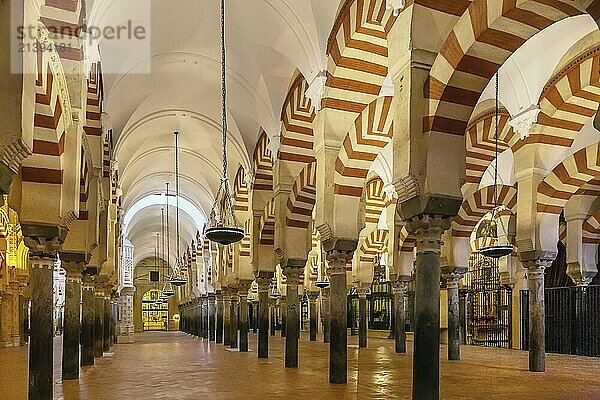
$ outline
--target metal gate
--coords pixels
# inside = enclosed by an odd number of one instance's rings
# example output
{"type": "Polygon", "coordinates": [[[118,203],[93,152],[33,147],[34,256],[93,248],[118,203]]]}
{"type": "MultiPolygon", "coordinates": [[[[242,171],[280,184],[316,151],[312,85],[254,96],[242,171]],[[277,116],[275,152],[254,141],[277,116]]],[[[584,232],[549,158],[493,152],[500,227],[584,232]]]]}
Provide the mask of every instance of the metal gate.
{"type": "Polygon", "coordinates": [[[590,286],[586,287],[573,287],[549,288],[545,290],[546,318],[546,352],[600,357],[600,286],[590,286]]]}
{"type": "Polygon", "coordinates": [[[469,261],[469,271],[466,276],[467,289],[466,296],[466,310],[467,332],[466,342],[473,345],[512,348],[512,292],[510,288],[501,285],[498,269],[498,260],[484,256],[478,253],[473,253],[469,261]]]}

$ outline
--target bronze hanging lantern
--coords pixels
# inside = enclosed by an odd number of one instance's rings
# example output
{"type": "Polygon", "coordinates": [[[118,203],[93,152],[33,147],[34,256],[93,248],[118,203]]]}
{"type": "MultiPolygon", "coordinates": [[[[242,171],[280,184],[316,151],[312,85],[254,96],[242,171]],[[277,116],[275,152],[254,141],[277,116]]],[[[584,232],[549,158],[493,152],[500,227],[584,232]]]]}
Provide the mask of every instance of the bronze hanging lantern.
{"type": "Polygon", "coordinates": [[[495,86],[495,155],[494,190],[494,207],[491,212],[487,214],[479,224],[476,233],[476,239],[481,240],[486,245],[478,250],[482,255],[493,258],[499,258],[509,255],[513,252],[513,246],[507,240],[508,236],[507,228],[501,218],[502,214],[510,211],[506,207],[498,204],[497,190],[498,178],[498,137],[499,115],[499,76],[497,71],[495,86]]]}
{"type": "Polygon", "coordinates": [[[223,174],[217,194],[210,214],[207,228],[205,234],[209,240],[223,245],[227,245],[238,242],[244,238],[244,229],[240,228],[234,212],[227,174],[227,123],[226,80],[226,63],[225,40],[225,9],[224,0],[221,0],[221,36],[222,102],[222,139],[223,161],[223,174]],[[221,208],[217,216],[217,207],[221,208]]]}

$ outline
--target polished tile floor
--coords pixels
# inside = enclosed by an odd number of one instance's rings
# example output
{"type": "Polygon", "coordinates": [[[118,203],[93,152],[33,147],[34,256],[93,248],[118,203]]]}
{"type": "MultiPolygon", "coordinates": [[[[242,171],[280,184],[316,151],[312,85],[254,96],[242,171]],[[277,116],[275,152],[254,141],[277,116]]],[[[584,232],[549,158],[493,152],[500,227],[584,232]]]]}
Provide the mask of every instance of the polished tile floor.
{"type": "MultiPolygon", "coordinates": [[[[138,334],[135,344],[117,345],[94,366],[83,371],[79,381],[60,383],[60,338],[55,344],[55,399],[75,400],[150,399],[173,400],[196,399],[226,400],[313,399],[409,399],[411,388],[411,354],[394,354],[392,341],[378,337],[369,337],[369,348],[359,350],[356,345],[357,337],[349,337],[349,381],[347,385],[332,385],[328,384],[327,363],[328,346],[322,343],[311,343],[303,333],[300,345],[300,368],[287,370],[283,366],[283,338],[271,337],[271,358],[258,361],[255,352],[242,353],[225,350],[223,346],[201,340],[179,332],[138,334]]],[[[463,360],[459,362],[442,361],[441,398],[446,399],[536,399],[600,399],[600,359],[558,355],[547,355],[547,373],[535,374],[527,371],[527,353],[520,351],[464,346],[462,350],[463,360]]],[[[27,370],[26,348],[0,350],[0,399],[18,400],[26,398],[27,370]]],[[[256,350],[256,334],[250,334],[251,348],[256,350]]],[[[447,350],[442,346],[442,357],[447,350]]]]}

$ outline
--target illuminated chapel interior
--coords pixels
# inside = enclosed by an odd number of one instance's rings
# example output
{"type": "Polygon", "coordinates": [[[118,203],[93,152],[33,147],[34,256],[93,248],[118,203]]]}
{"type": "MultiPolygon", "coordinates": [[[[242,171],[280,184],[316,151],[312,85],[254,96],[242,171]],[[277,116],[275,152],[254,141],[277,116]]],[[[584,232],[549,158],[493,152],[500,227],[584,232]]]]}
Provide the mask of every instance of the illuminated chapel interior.
{"type": "Polygon", "coordinates": [[[295,399],[316,396],[327,399],[600,399],[600,277],[598,273],[600,225],[600,0],[0,0],[0,399],[19,400],[150,398],[295,399]]]}

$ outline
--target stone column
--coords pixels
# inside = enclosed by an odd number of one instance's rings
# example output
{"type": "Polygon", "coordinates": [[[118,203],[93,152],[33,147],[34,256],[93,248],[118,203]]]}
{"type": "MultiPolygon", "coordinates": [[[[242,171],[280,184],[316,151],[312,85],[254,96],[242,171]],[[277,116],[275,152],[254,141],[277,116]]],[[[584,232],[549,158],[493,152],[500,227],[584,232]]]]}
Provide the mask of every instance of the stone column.
{"type": "Polygon", "coordinates": [[[321,300],[322,308],[321,312],[322,316],[323,330],[324,343],[330,343],[330,287],[326,287],[321,289],[321,300]]]}
{"type": "Polygon", "coordinates": [[[31,311],[30,317],[31,321],[31,329],[29,347],[29,387],[28,398],[31,400],[52,399],[53,395],[53,272],[57,256],[58,244],[55,240],[46,242],[43,238],[26,237],[25,242],[30,251],[29,255],[30,267],[31,311]]]}
{"type": "Polygon", "coordinates": [[[309,304],[310,321],[309,326],[309,335],[310,341],[317,341],[318,325],[317,300],[319,293],[317,292],[308,292],[309,304]]]}
{"type": "Polygon", "coordinates": [[[224,341],[223,332],[224,334],[224,309],[223,302],[224,304],[223,296],[222,292],[218,291],[216,299],[216,313],[217,311],[216,320],[216,343],[223,343],[224,341]]]}
{"type": "MultiPolygon", "coordinates": [[[[260,275],[257,279],[258,289],[258,296],[259,300],[258,305],[258,358],[268,358],[269,328],[269,291],[271,279],[269,278],[261,278],[260,275]]],[[[274,336],[274,329],[272,333],[274,336]]]]}
{"type": "Polygon", "coordinates": [[[94,335],[95,339],[94,348],[94,354],[95,358],[101,358],[103,355],[104,339],[103,341],[104,333],[104,296],[105,298],[104,292],[98,286],[94,292],[95,298],[95,322],[94,335]]]}
{"type": "MultiPolygon", "coordinates": [[[[253,314],[252,325],[252,329],[253,333],[257,333],[258,331],[258,321],[259,305],[257,300],[253,300],[252,305],[253,314]]],[[[267,319],[268,317],[268,311],[267,313],[267,319]]]]}
{"type": "Polygon", "coordinates": [[[238,283],[239,309],[239,327],[240,333],[239,352],[248,352],[248,333],[249,329],[248,314],[248,292],[252,283],[252,280],[240,280],[238,283]]]}
{"type": "Polygon", "coordinates": [[[280,298],[279,305],[279,310],[281,317],[281,337],[285,337],[286,336],[287,326],[287,296],[283,296],[280,298]]]}
{"type": "Polygon", "coordinates": [[[347,382],[347,297],[346,274],[346,265],[352,258],[353,253],[356,246],[356,241],[339,241],[335,244],[344,249],[350,250],[340,250],[336,249],[327,251],[327,259],[329,262],[328,274],[330,279],[330,299],[329,303],[330,333],[329,370],[329,383],[340,384],[347,382]]]}
{"type": "Polygon", "coordinates": [[[269,298],[270,312],[271,318],[270,325],[271,331],[270,335],[275,337],[276,333],[276,321],[277,317],[276,314],[277,300],[273,298],[269,298]]]}
{"type": "Polygon", "coordinates": [[[414,232],[416,239],[416,284],[413,371],[413,399],[439,399],[439,360],[440,338],[440,259],[441,237],[444,231],[450,227],[449,219],[433,218],[425,216],[407,223],[410,232],[414,232]]]}
{"type": "Polygon", "coordinates": [[[208,341],[215,341],[215,295],[210,293],[207,301],[208,313],[208,341]]]}
{"type": "Polygon", "coordinates": [[[89,366],[94,365],[95,326],[95,298],[93,282],[93,278],[90,276],[83,276],[82,306],[81,331],[81,366],[89,366]]]}
{"type": "Polygon", "coordinates": [[[82,279],[81,275],[84,265],[84,263],[66,262],[67,257],[60,255],[66,272],[65,298],[64,315],[64,324],[62,354],[62,380],[75,380],[79,378],[79,368],[80,346],[81,327],[80,323],[81,315],[80,309],[82,300],[82,279]]]}
{"type": "Polygon", "coordinates": [[[448,360],[460,360],[460,346],[461,342],[460,337],[460,319],[459,296],[459,281],[467,270],[467,267],[447,267],[442,269],[445,278],[448,295],[448,360]]]}
{"type": "Polygon", "coordinates": [[[544,288],[544,272],[547,267],[551,265],[552,260],[537,260],[535,261],[525,262],[524,265],[527,270],[527,274],[529,294],[529,370],[533,372],[545,372],[545,311],[544,288]]]}
{"type": "Polygon", "coordinates": [[[27,341],[25,326],[26,326],[28,319],[28,314],[27,300],[24,295],[24,285],[20,283],[19,288],[19,296],[18,300],[19,310],[19,333],[20,337],[19,346],[24,346],[27,341]]]}
{"type": "Polygon", "coordinates": [[[367,288],[358,288],[359,304],[359,348],[367,348],[367,334],[368,330],[367,321],[367,288]]]}
{"type": "Polygon", "coordinates": [[[104,306],[104,313],[103,336],[103,352],[107,352],[110,351],[110,338],[111,334],[110,331],[111,317],[111,313],[110,296],[106,293],[103,304],[104,306]]]}
{"type": "Polygon", "coordinates": [[[230,295],[228,290],[223,297],[223,322],[224,326],[223,333],[223,345],[229,347],[231,343],[231,314],[230,295]]]}
{"type": "Polygon", "coordinates": [[[285,368],[298,368],[298,351],[299,329],[299,308],[298,285],[299,277],[306,262],[302,260],[289,260],[288,265],[284,266],[283,271],[287,279],[287,288],[286,292],[287,298],[285,312],[286,310],[285,356],[285,368]]]}
{"type": "Polygon", "coordinates": [[[119,303],[119,313],[120,319],[118,328],[117,343],[133,343],[134,337],[133,308],[134,308],[133,299],[135,287],[123,287],[120,292],[119,303]]]}
{"type": "Polygon", "coordinates": [[[239,304],[237,292],[237,288],[232,288],[232,292],[230,298],[230,339],[229,348],[238,348],[238,310],[239,304]]]}
{"type": "Polygon", "coordinates": [[[394,301],[395,327],[394,331],[395,333],[395,353],[406,353],[406,343],[405,320],[405,314],[404,299],[407,290],[409,277],[403,279],[400,277],[393,284],[394,301]]]}

